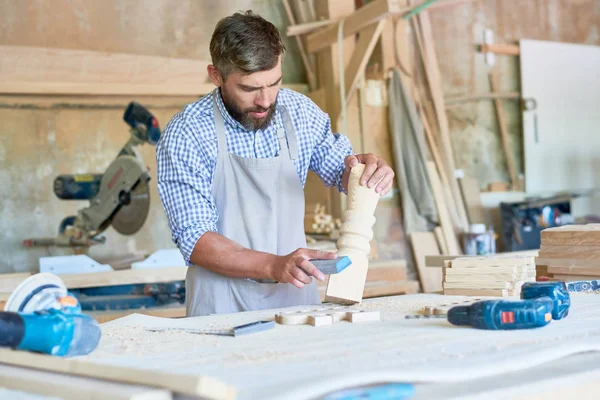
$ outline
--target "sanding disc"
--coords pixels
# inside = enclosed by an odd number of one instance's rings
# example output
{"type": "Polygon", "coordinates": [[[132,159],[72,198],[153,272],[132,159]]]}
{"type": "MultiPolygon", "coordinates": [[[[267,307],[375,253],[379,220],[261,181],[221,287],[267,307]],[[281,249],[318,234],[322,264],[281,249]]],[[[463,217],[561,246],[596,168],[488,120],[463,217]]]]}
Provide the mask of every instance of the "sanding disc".
{"type": "Polygon", "coordinates": [[[16,289],[11,294],[6,303],[4,310],[6,311],[19,312],[32,312],[38,309],[38,304],[36,304],[36,298],[34,295],[40,288],[47,287],[47,290],[58,290],[65,293],[67,289],[63,281],[57,276],[51,273],[38,273],[26,279],[18,285],[16,289]]]}
{"type": "Polygon", "coordinates": [[[116,231],[124,235],[130,235],[135,233],[140,230],[148,216],[150,205],[150,198],[149,187],[147,181],[140,181],[129,194],[124,194],[123,198],[121,199],[124,203],[114,215],[111,220],[111,224],[116,231]]]}

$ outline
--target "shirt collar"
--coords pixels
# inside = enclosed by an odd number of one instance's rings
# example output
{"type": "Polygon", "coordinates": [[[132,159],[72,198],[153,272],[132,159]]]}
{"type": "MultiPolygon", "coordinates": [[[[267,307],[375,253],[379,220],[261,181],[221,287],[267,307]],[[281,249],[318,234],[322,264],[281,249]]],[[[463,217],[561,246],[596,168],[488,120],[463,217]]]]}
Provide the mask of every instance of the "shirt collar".
{"type": "MultiPolygon", "coordinates": [[[[217,106],[223,117],[224,122],[234,127],[242,130],[248,132],[254,132],[247,129],[238,121],[230,115],[225,106],[222,99],[221,90],[218,86],[215,90],[217,106]]],[[[279,110],[277,109],[280,107],[276,107],[275,114],[269,124],[265,129],[272,125],[278,117],[279,110]]]]}

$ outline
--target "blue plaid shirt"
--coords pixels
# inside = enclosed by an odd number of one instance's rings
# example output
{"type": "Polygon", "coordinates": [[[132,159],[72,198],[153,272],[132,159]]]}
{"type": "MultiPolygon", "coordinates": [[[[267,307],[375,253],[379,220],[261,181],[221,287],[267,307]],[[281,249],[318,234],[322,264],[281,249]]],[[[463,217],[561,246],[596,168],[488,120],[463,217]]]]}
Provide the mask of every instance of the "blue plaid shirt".
{"type": "MultiPolygon", "coordinates": [[[[208,95],[187,106],[172,118],[165,128],[157,145],[157,169],[159,194],[168,219],[174,243],[178,246],[186,262],[190,265],[190,257],[197,241],[207,231],[217,232],[218,213],[212,194],[212,184],[216,163],[218,148],[214,119],[212,95],[208,95]]],[[[292,120],[298,140],[299,156],[294,162],[303,188],[309,168],[316,173],[327,187],[335,186],[339,191],[343,191],[341,178],[344,167],[344,158],[352,153],[352,148],[347,136],[332,133],[329,116],[306,96],[288,89],[279,89],[277,103],[286,106],[292,120]]],[[[228,151],[242,157],[255,158],[273,158],[279,153],[279,143],[274,120],[282,127],[282,119],[277,110],[271,123],[263,130],[249,131],[229,115],[217,89],[217,105],[223,115],[228,151]]]]}

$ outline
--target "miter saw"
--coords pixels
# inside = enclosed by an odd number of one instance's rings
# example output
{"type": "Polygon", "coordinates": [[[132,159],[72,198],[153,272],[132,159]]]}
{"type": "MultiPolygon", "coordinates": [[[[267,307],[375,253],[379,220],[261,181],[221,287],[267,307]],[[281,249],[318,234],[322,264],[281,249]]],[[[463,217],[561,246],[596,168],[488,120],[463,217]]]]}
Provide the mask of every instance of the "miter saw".
{"type": "Polygon", "coordinates": [[[130,102],[124,114],[124,121],[130,125],[130,138],[114,160],[103,174],[60,175],[54,181],[53,189],[57,197],[64,200],[89,200],[91,205],[80,210],[76,216],[68,216],[60,223],[58,236],[51,238],[28,239],[23,242],[27,246],[61,246],[86,247],[94,244],[105,243],[106,238],[99,235],[110,226],[123,235],[135,234],[143,225],[148,215],[150,204],[150,196],[148,182],[150,178],[148,171],[135,147],[143,143],[156,144],[161,134],[157,119],[145,108],[136,102],[130,102]]]}

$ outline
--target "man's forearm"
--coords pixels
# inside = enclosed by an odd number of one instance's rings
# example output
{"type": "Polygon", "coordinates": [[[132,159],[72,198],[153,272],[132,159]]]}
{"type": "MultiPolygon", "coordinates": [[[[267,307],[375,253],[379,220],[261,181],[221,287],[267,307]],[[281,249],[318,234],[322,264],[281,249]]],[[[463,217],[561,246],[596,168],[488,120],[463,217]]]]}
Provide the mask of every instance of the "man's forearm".
{"type": "Polygon", "coordinates": [[[269,253],[261,252],[248,249],[229,239],[214,232],[209,231],[203,234],[197,242],[191,255],[190,260],[193,264],[198,265],[217,273],[227,276],[240,278],[263,279],[273,279],[272,267],[277,257],[278,256],[269,253]]]}

